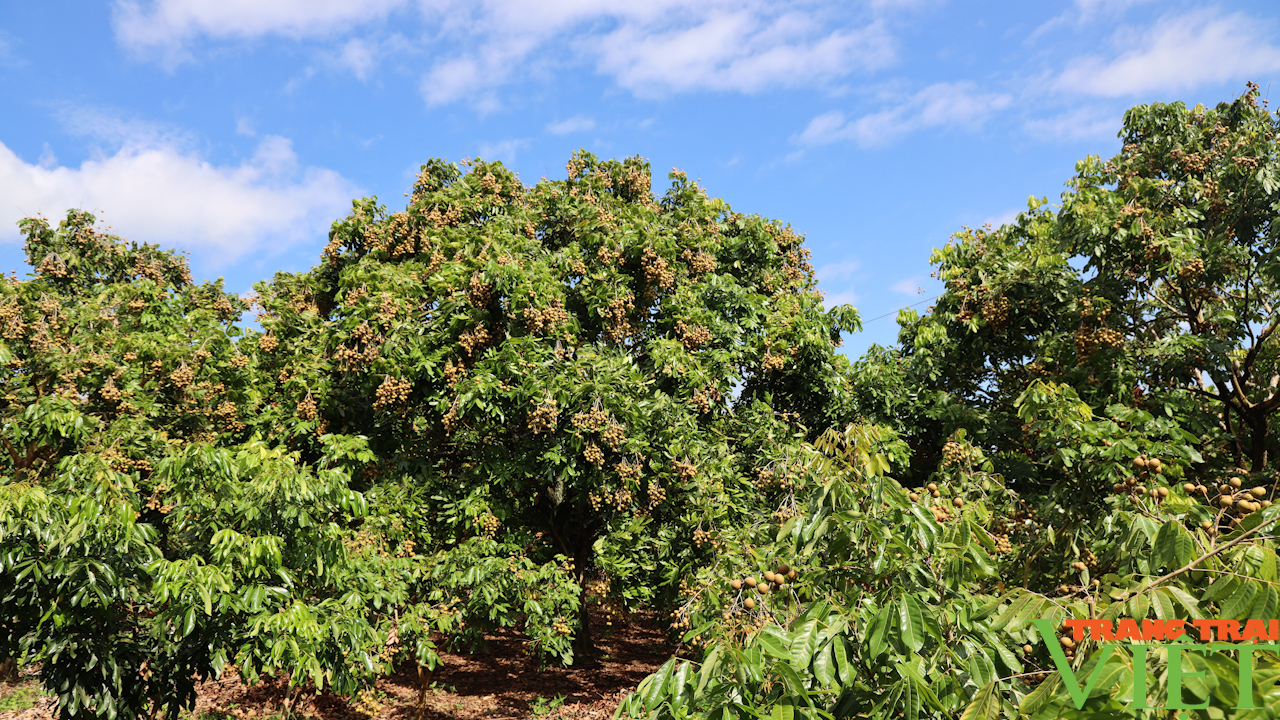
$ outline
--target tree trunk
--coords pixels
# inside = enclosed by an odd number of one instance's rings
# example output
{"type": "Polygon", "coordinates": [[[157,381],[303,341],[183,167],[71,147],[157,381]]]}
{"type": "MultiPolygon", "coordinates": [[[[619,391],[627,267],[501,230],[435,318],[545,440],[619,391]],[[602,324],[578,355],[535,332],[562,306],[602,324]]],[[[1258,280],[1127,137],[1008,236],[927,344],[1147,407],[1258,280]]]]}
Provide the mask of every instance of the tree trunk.
{"type": "Polygon", "coordinates": [[[574,666],[591,666],[594,662],[595,648],[590,629],[587,602],[587,588],[588,568],[592,558],[592,540],[588,537],[579,540],[574,549],[574,562],[576,579],[580,589],[579,599],[580,603],[578,615],[578,630],[573,642],[574,666]]]}
{"type": "Polygon", "coordinates": [[[1252,414],[1247,418],[1251,433],[1250,461],[1251,465],[1250,471],[1254,473],[1262,472],[1266,467],[1268,459],[1267,446],[1269,438],[1269,428],[1268,415],[1264,413],[1252,414]]]}
{"type": "Polygon", "coordinates": [[[434,671],[427,669],[425,666],[418,664],[418,671],[419,690],[415,716],[415,720],[424,720],[425,716],[426,698],[427,693],[434,671]]]}

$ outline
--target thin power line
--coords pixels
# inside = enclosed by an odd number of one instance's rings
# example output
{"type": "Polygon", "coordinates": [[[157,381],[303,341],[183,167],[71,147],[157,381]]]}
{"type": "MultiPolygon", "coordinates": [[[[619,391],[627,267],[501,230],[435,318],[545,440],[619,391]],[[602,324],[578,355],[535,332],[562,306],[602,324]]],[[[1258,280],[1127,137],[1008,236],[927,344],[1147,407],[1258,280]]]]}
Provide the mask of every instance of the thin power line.
{"type": "Polygon", "coordinates": [[[882,315],[864,322],[864,325],[868,323],[894,315],[902,310],[913,308],[930,301],[938,299],[941,296],[939,295],[920,301],[916,303],[882,315]]]}

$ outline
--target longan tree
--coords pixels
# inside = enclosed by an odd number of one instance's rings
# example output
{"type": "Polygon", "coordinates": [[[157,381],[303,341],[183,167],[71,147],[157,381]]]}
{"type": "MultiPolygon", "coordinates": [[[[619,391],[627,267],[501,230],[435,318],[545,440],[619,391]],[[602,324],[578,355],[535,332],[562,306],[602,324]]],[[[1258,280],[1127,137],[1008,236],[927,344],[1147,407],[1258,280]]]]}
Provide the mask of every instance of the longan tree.
{"type": "MultiPolygon", "coordinates": [[[[282,274],[258,288],[262,310],[258,362],[279,382],[271,392],[282,400],[263,417],[286,431],[305,455],[316,432],[363,434],[377,457],[357,479],[392,544],[410,541],[423,562],[440,563],[487,538],[494,557],[526,558],[553,568],[582,594],[574,617],[547,618],[555,635],[573,634],[579,656],[590,651],[586,595],[627,606],[672,593],[684,569],[704,561],[721,543],[719,531],[777,503],[759,494],[756,468],[843,413],[844,359],[834,348],[859,323],[852,307],[824,311],[801,236],[783,224],[735,212],[677,171],[665,196],[653,196],[648,164],[639,159],[604,162],[583,151],[569,161],[567,179],[526,186],[499,163],[424,164],[403,211],[389,212],[373,199],[355,201],[351,214],[334,225],[320,264],[306,274],[282,274]]],[[[468,626],[515,623],[524,609],[496,599],[464,619],[468,626]]],[[[539,633],[531,613],[525,631],[539,633]]]]}
{"type": "Polygon", "coordinates": [[[1211,109],[1174,103],[1135,107],[1125,115],[1122,152],[1108,160],[1091,157],[1079,163],[1058,208],[1038,199],[1014,222],[997,229],[964,230],[932,256],[947,289],[927,316],[904,315],[900,357],[866,358],[861,369],[899,379],[912,391],[892,397],[878,395],[875,384],[860,384],[858,391],[878,415],[912,423],[923,469],[928,467],[948,434],[962,426],[983,446],[994,451],[1002,470],[1046,485],[1058,478],[1038,456],[1025,454],[1028,441],[1016,402],[1034,381],[1064,383],[1095,410],[1117,405],[1163,416],[1176,415],[1181,426],[1203,440],[1200,453],[1257,473],[1265,472],[1277,446],[1271,426],[1280,403],[1275,345],[1277,284],[1275,208],[1280,200],[1280,173],[1275,135],[1279,121],[1260,104],[1254,87],[1238,99],[1211,109]]]}
{"type": "Polygon", "coordinates": [[[218,675],[231,662],[250,680],[259,672],[292,672],[295,681],[350,689],[375,668],[392,627],[369,586],[383,586],[380,565],[362,572],[348,528],[363,514],[363,498],[349,490],[344,466],[367,455],[358,439],[326,437],[309,463],[258,436],[271,430],[255,420],[264,401],[254,355],[241,352],[238,319],[246,304],[216,283],[194,283],[184,257],[156,246],[128,243],[95,228],[92,215],[73,210],[56,229],[38,217],[21,223],[33,277],[0,281],[0,381],[5,389],[0,424],[0,659],[38,663],[46,689],[57,695],[61,717],[135,718],[192,707],[197,680],[218,675]]]}
{"type": "Polygon", "coordinates": [[[807,485],[793,517],[742,529],[720,561],[701,569],[685,611],[703,653],[674,658],[640,684],[619,715],[650,720],[735,717],[1002,718],[1142,718],[1182,693],[1191,718],[1251,718],[1280,711],[1280,659],[1273,650],[1255,653],[1250,694],[1244,655],[1210,654],[1197,664],[1204,682],[1184,685],[1161,651],[1141,662],[1058,624],[1066,618],[1094,618],[1137,629],[1162,620],[1220,619],[1242,628],[1278,607],[1275,452],[1277,280],[1275,217],[1280,210],[1275,118],[1250,90],[1212,109],[1174,104],[1143,105],[1127,112],[1118,156],[1083,160],[1057,208],[1040,199],[1009,226],[962,231],[932,256],[947,290],[927,314],[900,313],[900,347],[874,349],[855,363],[850,392],[860,415],[890,425],[908,445],[877,425],[853,425],[815,440],[803,470],[825,479],[820,486],[807,485]]]}

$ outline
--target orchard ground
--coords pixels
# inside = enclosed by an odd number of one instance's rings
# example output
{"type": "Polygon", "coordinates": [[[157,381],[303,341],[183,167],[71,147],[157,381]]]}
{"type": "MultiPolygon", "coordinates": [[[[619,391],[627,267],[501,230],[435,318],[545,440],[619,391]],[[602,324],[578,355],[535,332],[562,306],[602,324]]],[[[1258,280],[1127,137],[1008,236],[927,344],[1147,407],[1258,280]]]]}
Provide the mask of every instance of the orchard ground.
{"type": "MultiPolygon", "coordinates": [[[[489,652],[473,655],[441,653],[444,663],[431,678],[422,718],[426,720],[468,720],[539,717],[551,719],[606,720],[612,717],[620,700],[678,649],[669,643],[661,621],[650,613],[636,613],[629,621],[607,628],[603,617],[591,618],[601,638],[596,665],[589,667],[549,667],[540,671],[523,651],[524,637],[510,630],[488,636],[489,652]]],[[[419,686],[416,665],[405,662],[396,674],[379,679],[373,690],[348,699],[308,689],[297,701],[292,716],[317,720],[386,720],[417,717],[419,686]]],[[[221,679],[201,683],[194,713],[182,713],[189,720],[280,719],[289,684],[284,677],[247,687],[233,671],[221,679]]],[[[0,683],[0,720],[45,720],[57,717],[56,698],[42,693],[37,667],[24,668],[17,683],[0,683]]]]}

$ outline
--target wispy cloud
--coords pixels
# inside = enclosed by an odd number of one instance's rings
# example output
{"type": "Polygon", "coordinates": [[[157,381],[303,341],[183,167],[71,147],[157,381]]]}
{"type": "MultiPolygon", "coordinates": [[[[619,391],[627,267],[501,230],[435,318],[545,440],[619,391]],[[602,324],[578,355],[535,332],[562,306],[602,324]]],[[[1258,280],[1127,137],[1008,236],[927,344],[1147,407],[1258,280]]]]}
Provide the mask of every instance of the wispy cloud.
{"type": "Polygon", "coordinates": [[[803,146],[814,146],[849,141],[865,146],[885,145],[920,129],[941,127],[978,128],[994,113],[1008,106],[1012,101],[1012,96],[1005,93],[979,92],[971,83],[941,83],[930,86],[889,108],[849,120],[842,111],[832,111],[815,117],[804,130],[792,139],[803,146]]]}
{"type": "Polygon", "coordinates": [[[409,0],[272,0],[116,0],[113,11],[116,37],[123,46],[173,65],[193,58],[190,47],[199,39],[228,40],[276,35],[294,38],[317,38],[338,43],[338,62],[365,78],[380,60],[377,45],[368,38],[351,39],[348,34],[397,12],[417,10],[432,44],[431,63],[422,70],[421,92],[428,105],[462,102],[490,110],[498,106],[497,89],[535,73],[568,65],[590,66],[636,95],[647,96],[698,90],[753,92],[775,87],[825,86],[857,72],[882,68],[896,61],[896,43],[883,20],[843,21],[844,14],[818,5],[796,5],[779,0],[655,0],[645,3],[621,3],[598,0],[442,0],[414,3],[409,0]]]}
{"type": "Polygon", "coordinates": [[[1206,84],[1248,79],[1257,74],[1280,70],[1280,48],[1270,42],[1272,34],[1265,31],[1264,23],[1241,13],[1222,15],[1211,8],[1180,15],[1164,17],[1148,30],[1121,29],[1113,38],[1113,45],[1121,51],[1114,57],[1087,56],[1075,59],[1057,79],[1056,86],[1060,90],[1106,97],[1130,96],[1155,91],[1183,91],[1206,84]]]}
{"type": "Polygon", "coordinates": [[[166,63],[173,64],[190,58],[186,45],[198,36],[221,39],[252,38],[274,34],[297,38],[307,36],[332,34],[384,17],[391,11],[406,4],[409,0],[363,0],[356,2],[340,0],[161,0],[116,0],[113,9],[113,23],[117,39],[128,48],[147,55],[159,55],[166,63]]]}
{"type": "Polygon", "coordinates": [[[890,286],[890,290],[896,293],[908,295],[914,295],[919,294],[920,288],[920,276],[913,276],[901,280],[890,286]]]}
{"type": "Polygon", "coordinates": [[[595,120],[589,117],[581,115],[576,116],[560,121],[551,123],[546,127],[546,131],[550,134],[555,135],[565,135],[569,134],[589,131],[595,128],[596,124],[595,120]]]}
{"type": "Polygon", "coordinates": [[[500,161],[510,167],[515,164],[517,155],[520,150],[529,145],[530,139],[508,139],[495,142],[481,143],[479,147],[479,157],[488,161],[500,161]]]}
{"type": "Polygon", "coordinates": [[[1121,125],[1121,112],[1092,107],[1081,107],[1055,116],[1029,119],[1024,125],[1024,129],[1037,140],[1066,141],[1093,139],[1114,138],[1121,125]]]}
{"type": "Polygon", "coordinates": [[[847,279],[851,277],[861,268],[861,264],[858,260],[852,259],[847,259],[841,261],[825,264],[815,269],[815,275],[820,282],[833,282],[847,279]]]}

